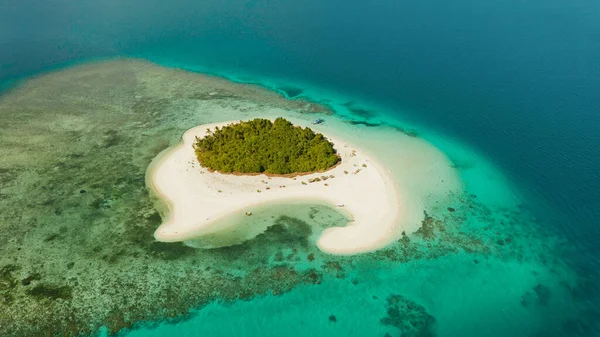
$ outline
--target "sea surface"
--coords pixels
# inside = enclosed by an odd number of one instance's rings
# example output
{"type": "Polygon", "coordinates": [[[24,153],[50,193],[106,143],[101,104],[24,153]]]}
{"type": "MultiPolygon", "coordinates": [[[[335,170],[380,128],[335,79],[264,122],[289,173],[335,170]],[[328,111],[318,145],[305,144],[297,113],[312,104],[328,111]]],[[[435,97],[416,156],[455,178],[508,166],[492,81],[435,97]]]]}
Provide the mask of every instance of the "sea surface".
{"type": "MultiPolygon", "coordinates": [[[[161,66],[214,75],[238,83],[255,84],[294,100],[307,100],[327,106],[334,113],[323,118],[346,123],[345,130],[369,137],[375,152],[388,159],[394,155],[393,129],[414,134],[436,146],[453,162],[463,182],[466,194],[456,201],[456,214],[440,216],[450,229],[412,240],[416,251],[385,260],[382,254],[338,261],[344,275],[324,276],[318,284],[298,284],[283,292],[249,294],[238,300],[216,298],[192,309],[191,313],[158,321],[134,322],[119,332],[128,337],[163,336],[541,336],[600,336],[600,113],[600,2],[590,0],[476,1],[333,1],[329,0],[283,1],[92,0],[72,1],[7,0],[0,4],[0,99],[9,96],[31,77],[120,58],[144,59],[161,66]]],[[[165,119],[167,138],[148,145],[161,150],[174,143],[178,132],[221,116],[215,113],[209,117],[183,117],[181,122],[165,119]]],[[[34,174],[12,176],[1,170],[11,165],[1,162],[0,191],[11,198],[36,195],[13,186],[34,174]]],[[[11,106],[0,108],[0,131],[8,135],[8,128],[27,128],[27,120],[4,124],[11,106]]],[[[85,218],[97,232],[109,225],[98,211],[85,218]]],[[[310,223],[307,208],[287,212],[287,216],[310,223]]],[[[38,122],[51,115],[41,106],[26,118],[38,122]]],[[[22,207],[10,219],[32,217],[33,208],[22,207]]],[[[299,270],[311,269],[305,257],[291,262],[299,270]]],[[[169,312],[169,301],[156,294],[156,306],[169,312]]],[[[0,228],[21,225],[4,216],[0,228]]],[[[126,186],[112,194],[137,196],[126,186]]],[[[119,125],[109,116],[93,120],[100,123],[119,125]]],[[[61,214],[45,225],[60,227],[61,214]]],[[[44,175],[35,176],[37,186],[46,186],[44,175]]],[[[18,148],[16,137],[1,146],[18,148]]],[[[92,296],[86,299],[90,306],[103,305],[92,296]]],[[[3,297],[14,288],[0,284],[3,297]]],[[[51,243],[42,241],[34,249],[42,249],[51,243]]],[[[336,216],[322,211],[332,224],[336,216]]],[[[61,189],[54,180],[47,189],[61,189]]],[[[0,281],[12,272],[0,272],[0,281]]],[[[77,208],[68,216],[78,219],[77,208]]],[[[169,110],[170,119],[180,116],[169,110]]],[[[104,327],[97,334],[109,334],[104,327]]],[[[66,123],[57,119],[47,123],[66,123]]]]}

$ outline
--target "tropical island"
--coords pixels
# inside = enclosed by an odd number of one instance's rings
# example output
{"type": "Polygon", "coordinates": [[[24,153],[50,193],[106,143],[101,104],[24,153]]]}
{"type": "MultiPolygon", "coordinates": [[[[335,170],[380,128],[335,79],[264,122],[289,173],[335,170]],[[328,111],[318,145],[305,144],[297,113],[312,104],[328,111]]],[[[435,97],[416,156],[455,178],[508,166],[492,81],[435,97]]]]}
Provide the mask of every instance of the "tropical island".
{"type": "MultiPolygon", "coordinates": [[[[158,66],[142,60],[117,59],[108,61],[86,63],[31,78],[2,95],[0,110],[7,124],[0,136],[3,159],[0,169],[0,223],[3,227],[0,273],[0,336],[95,335],[101,326],[113,335],[144,322],[183,317],[191,310],[216,301],[226,302],[270,294],[277,296],[300,284],[314,284],[341,274],[331,263],[340,263],[348,280],[354,280],[353,269],[359,265],[384,267],[410,260],[409,275],[420,260],[474,249],[470,238],[487,238],[482,231],[473,231],[473,237],[460,234],[462,214],[489,214],[481,204],[483,193],[459,203],[462,195],[457,172],[443,153],[421,138],[410,137],[393,128],[356,125],[350,120],[329,115],[327,109],[301,99],[289,100],[264,88],[231,82],[224,79],[158,66]],[[211,172],[199,165],[193,146],[196,137],[204,137],[206,130],[260,117],[274,121],[279,116],[323,135],[331,142],[341,160],[326,171],[293,177],[211,172]],[[330,205],[352,223],[321,208],[313,219],[308,207],[286,206],[296,218],[282,220],[266,218],[272,227],[253,239],[249,229],[262,230],[263,209],[273,212],[278,201],[287,204],[297,201],[330,205]],[[202,239],[228,231],[242,234],[250,241],[230,249],[191,249],[188,240],[202,239]],[[426,223],[436,225],[448,206],[456,207],[456,215],[428,240],[409,235],[422,225],[425,208],[435,220],[426,223]],[[317,248],[332,254],[353,254],[377,249],[390,244],[378,253],[342,260],[316,252],[317,248]],[[155,204],[139,177],[147,168],[146,185],[162,199],[155,204]],[[244,227],[224,227],[231,216],[250,223],[244,227]],[[315,118],[327,116],[327,123],[313,124],[315,118]],[[80,236],[83,222],[90,230],[80,236]],[[312,232],[307,234],[305,225],[311,225],[312,232]],[[433,205],[444,211],[436,214],[433,205]],[[284,261],[276,261],[283,252],[284,261]],[[401,234],[405,231],[411,244],[401,234]]],[[[514,250],[514,245],[504,244],[505,249],[491,249],[493,258],[514,250]]],[[[501,230],[506,217],[492,219],[501,230]]],[[[210,242],[215,246],[232,245],[233,241],[210,242]]],[[[509,212],[519,222],[524,212],[509,212]]],[[[481,259],[478,249],[473,258],[481,259]]]]}
{"type": "Polygon", "coordinates": [[[332,143],[321,134],[315,132],[307,127],[294,126],[291,122],[280,117],[273,121],[260,118],[227,125],[221,128],[215,127],[214,131],[208,129],[204,138],[196,137],[194,144],[195,153],[201,165],[212,171],[241,174],[254,173],[264,173],[274,175],[294,174],[325,171],[338,163],[340,159],[335,150],[332,143]]]}
{"type": "Polygon", "coordinates": [[[201,125],[184,132],[182,143],[163,152],[149,166],[146,177],[148,185],[154,193],[168,205],[168,214],[154,234],[155,239],[162,242],[184,242],[198,248],[214,248],[236,245],[253,238],[267,230],[271,223],[272,210],[278,207],[297,204],[326,205],[337,209],[349,221],[344,225],[327,228],[319,234],[315,244],[323,251],[332,254],[353,254],[377,250],[398,239],[407,228],[403,224],[419,224],[423,214],[403,207],[410,199],[401,200],[397,183],[385,167],[363,151],[342,139],[317,133],[306,127],[307,121],[297,120],[293,123],[282,118],[272,120],[256,119],[245,122],[227,122],[201,125]]]}

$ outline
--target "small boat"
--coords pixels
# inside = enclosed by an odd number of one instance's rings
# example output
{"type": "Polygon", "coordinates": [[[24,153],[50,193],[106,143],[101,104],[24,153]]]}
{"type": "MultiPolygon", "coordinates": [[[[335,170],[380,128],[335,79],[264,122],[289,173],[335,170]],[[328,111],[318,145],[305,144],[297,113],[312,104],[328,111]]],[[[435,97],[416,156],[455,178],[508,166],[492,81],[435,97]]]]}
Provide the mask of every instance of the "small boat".
{"type": "Polygon", "coordinates": [[[336,207],[344,207],[344,204],[336,204],[336,207]]]}
{"type": "Polygon", "coordinates": [[[313,124],[320,124],[324,122],[324,120],[322,119],[315,119],[317,120],[313,121],[313,124]]]}
{"type": "Polygon", "coordinates": [[[245,214],[246,216],[250,216],[253,214],[250,212],[246,212],[245,214]]]}

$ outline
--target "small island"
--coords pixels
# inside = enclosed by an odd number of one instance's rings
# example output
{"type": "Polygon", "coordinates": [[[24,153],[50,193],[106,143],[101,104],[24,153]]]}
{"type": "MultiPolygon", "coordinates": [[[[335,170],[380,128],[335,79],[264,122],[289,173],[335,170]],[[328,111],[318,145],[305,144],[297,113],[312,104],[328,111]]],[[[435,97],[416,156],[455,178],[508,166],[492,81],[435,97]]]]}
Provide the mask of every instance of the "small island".
{"type": "Polygon", "coordinates": [[[214,131],[208,129],[204,138],[196,137],[194,147],[196,155],[202,166],[216,172],[242,174],[263,173],[271,175],[293,175],[325,171],[337,164],[340,160],[332,143],[325,138],[321,133],[316,133],[308,127],[304,128],[294,125],[286,119],[280,117],[273,121],[259,118],[228,125],[221,128],[216,127],[214,131]]]}
{"type": "MultiPolygon", "coordinates": [[[[402,223],[418,223],[422,213],[406,212],[397,184],[386,168],[359,148],[335,136],[316,132],[307,127],[308,121],[277,119],[257,119],[246,121],[216,123],[197,126],[184,133],[182,143],[163,152],[150,164],[146,177],[148,186],[169,208],[167,216],[154,234],[156,240],[164,242],[184,241],[197,248],[213,248],[231,246],[252,239],[266,230],[271,222],[259,221],[260,216],[276,205],[321,204],[335,208],[349,220],[345,226],[326,228],[317,238],[317,246],[326,253],[347,255],[377,250],[400,238],[405,228],[402,223]]],[[[315,129],[326,130],[328,126],[318,125],[315,129]]]]}

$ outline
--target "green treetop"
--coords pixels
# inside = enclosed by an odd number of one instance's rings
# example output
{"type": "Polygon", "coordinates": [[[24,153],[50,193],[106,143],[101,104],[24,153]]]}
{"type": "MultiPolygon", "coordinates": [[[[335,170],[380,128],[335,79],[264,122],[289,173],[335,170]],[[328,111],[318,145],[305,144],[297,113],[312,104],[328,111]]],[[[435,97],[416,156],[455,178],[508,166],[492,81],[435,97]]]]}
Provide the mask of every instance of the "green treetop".
{"type": "Polygon", "coordinates": [[[267,119],[256,119],[226,126],[207,132],[206,136],[202,138],[196,137],[194,148],[198,159],[201,165],[209,169],[225,173],[258,173],[279,174],[302,173],[326,170],[340,161],[332,144],[319,133],[315,133],[310,129],[295,126],[283,118],[278,118],[273,122],[267,119]]]}

